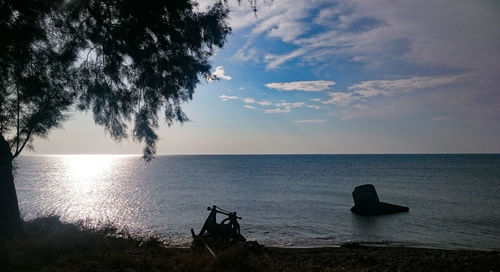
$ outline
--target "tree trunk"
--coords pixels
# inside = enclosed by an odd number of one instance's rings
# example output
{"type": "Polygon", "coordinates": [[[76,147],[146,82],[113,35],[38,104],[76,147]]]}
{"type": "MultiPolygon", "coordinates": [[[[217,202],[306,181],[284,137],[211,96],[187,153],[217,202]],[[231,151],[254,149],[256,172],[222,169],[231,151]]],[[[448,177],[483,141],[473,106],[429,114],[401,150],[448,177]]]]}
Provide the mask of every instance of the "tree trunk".
{"type": "Polygon", "coordinates": [[[10,236],[10,235],[22,233],[22,221],[21,221],[18,203],[12,170],[12,154],[8,143],[2,135],[0,135],[0,236],[10,236]]]}

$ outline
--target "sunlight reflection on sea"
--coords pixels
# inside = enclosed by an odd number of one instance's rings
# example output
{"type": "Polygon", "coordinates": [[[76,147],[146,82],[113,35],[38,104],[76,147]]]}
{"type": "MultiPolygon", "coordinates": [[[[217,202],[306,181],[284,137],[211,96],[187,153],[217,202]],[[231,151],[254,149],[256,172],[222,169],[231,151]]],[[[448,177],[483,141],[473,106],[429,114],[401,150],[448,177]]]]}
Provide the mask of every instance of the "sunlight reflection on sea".
{"type": "Polygon", "coordinates": [[[54,156],[26,156],[16,160],[16,184],[22,215],[26,219],[52,214],[60,216],[62,220],[73,222],[82,221],[89,225],[109,224],[143,235],[158,233],[172,245],[187,246],[190,241],[190,228],[199,231],[208,213],[205,207],[216,204],[226,209],[237,211],[243,218],[240,222],[244,236],[267,245],[288,246],[329,246],[351,241],[358,241],[452,248],[498,249],[500,241],[499,221],[500,155],[321,155],[161,156],[148,164],[139,156],[105,155],[60,155],[54,156]],[[410,207],[409,213],[367,218],[352,214],[349,210],[352,205],[351,193],[354,186],[370,182],[375,185],[381,200],[410,207]]]}

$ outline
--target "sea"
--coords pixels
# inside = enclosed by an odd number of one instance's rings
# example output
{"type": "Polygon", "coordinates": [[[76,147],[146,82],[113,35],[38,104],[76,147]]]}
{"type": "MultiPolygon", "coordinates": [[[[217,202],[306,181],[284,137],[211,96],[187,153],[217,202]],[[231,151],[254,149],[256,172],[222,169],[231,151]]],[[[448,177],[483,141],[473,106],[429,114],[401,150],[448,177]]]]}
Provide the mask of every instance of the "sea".
{"type": "MultiPolygon", "coordinates": [[[[62,221],[98,226],[110,224],[133,235],[160,237],[168,246],[185,247],[191,244],[191,228],[198,234],[209,212],[206,207],[215,205],[229,211],[237,211],[241,232],[246,238],[268,246],[302,247],[336,246],[350,242],[369,244],[454,249],[500,250],[500,154],[409,155],[393,155],[177,155],[159,156],[148,163],[139,156],[115,155],[47,155],[18,157],[15,161],[15,181],[21,213],[25,220],[52,215],[59,216],[62,221]],[[409,212],[379,216],[360,216],[349,211],[353,205],[352,192],[355,186],[373,183],[381,201],[409,207],[409,212]]],[[[224,219],[225,215],[219,214],[218,221],[224,219]]]]}

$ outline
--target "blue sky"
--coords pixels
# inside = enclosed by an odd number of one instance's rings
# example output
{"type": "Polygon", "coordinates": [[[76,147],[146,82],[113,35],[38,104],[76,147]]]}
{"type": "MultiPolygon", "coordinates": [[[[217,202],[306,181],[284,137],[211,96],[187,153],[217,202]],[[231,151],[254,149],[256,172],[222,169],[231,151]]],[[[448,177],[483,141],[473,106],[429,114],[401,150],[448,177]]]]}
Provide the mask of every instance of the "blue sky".
{"type": "MultiPolygon", "coordinates": [[[[307,1],[275,0],[258,2],[258,13],[254,15],[244,0],[241,5],[232,4],[231,24],[233,31],[226,44],[210,61],[219,80],[206,82],[199,85],[192,101],[183,106],[192,121],[181,126],[177,124],[169,128],[165,125],[160,128],[159,154],[292,153],[451,153],[500,152],[500,35],[500,5],[498,1],[381,1],[307,1]]],[[[91,115],[76,112],[61,130],[52,131],[48,139],[35,139],[36,154],[75,153],[141,153],[142,145],[129,140],[116,144],[98,127],[93,124],[91,115]]]]}

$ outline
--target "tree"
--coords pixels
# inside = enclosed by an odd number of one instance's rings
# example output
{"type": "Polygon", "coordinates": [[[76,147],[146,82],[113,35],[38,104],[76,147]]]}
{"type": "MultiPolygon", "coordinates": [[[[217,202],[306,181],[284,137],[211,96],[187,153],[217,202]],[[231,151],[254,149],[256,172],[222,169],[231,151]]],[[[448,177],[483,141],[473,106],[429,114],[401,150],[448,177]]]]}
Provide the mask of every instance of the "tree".
{"type": "Polygon", "coordinates": [[[69,40],[70,36],[64,34],[64,29],[60,27],[63,19],[62,15],[55,10],[62,1],[0,1],[0,163],[0,233],[12,233],[20,230],[21,223],[12,172],[12,162],[32,140],[33,136],[46,136],[50,129],[59,126],[66,116],[66,112],[72,104],[75,97],[74,91],[68,89],[66,85],[74,70],[71,64],[77,55],[76,42],[69,40]]]}
{"type": "Polygon", "coordinates": [[[210,75],[209,57],[213,55],[215,49],[223,46],[230,29],[226,22],[228,9],[224,2],[218,1],[204,11],[197,11],[197,5],[190,0],[179,1],[77,0],[72,1],[56,0],[0,0],[0,234],[11,233],[21,230],[21,222],[12,172],[12,162],[26,146],[31,147],[33,136],[45,137],[51,129],[60,126],[75,105],[77,109],[92,112],[96,124],[103,126],[113,139],[119,141],[127,137],[127,124],[133,123],[132,135],[135,140],[145,143],[144,158],[149,160],[156,152],[156,148],[159,113],[163,110],[165,120],[169,126],[175,121],[183,122],[188,120],[180,107],[183,102],[191,100],[196,86],[200,80],[210,75]]]}

